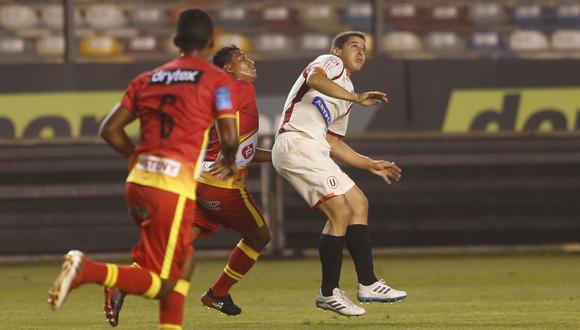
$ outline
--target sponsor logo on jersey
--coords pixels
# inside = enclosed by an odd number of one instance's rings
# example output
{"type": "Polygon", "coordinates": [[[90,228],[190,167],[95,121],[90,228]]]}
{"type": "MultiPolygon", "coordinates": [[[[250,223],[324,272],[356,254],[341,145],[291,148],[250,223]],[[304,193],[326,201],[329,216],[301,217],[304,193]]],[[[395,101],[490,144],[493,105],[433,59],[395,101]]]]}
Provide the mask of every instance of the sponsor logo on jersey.
{"type": "Polygon", "coordinates": [[[139,155],[136,166],[138,167],[136,168],[143,171],[150,172],[161,173],[173,177],[177,177],[180,171],[181,163],[174,160],[148,155],[139,155]]]}
{"type": "Polygon", "coordinates": [[[228,87],[221,87],[216,90],[215,94],[216,102],[216,106],[217,110],[228,110],[233,108],[232,104],[231,95],[230,91],[228,87]]]}
{"type": "Polygon", "coordinates": [[[330,188],[334,189],[338,187],[338,179],[334,176],[329,176],[327,179],[327,183],[330,188]]]}
{"type": "Polygon", "coordinates": [[[243,148],[241,152],[241,153],[244,158],[244,159],[248,159],[252,156],[254,155],[254,144],[252,143],[243,148]]]}
{"type": "Polygon", "coordinates": [[[187,70],[175,69],[173,70],[162,70],[155,73],[151,76],[150,83],[153,84],[159,84],[168,85],[182,83],[188,83],[197,84],[201,78],[203,72],[199,70],[187,70]]]}
{"type": "Polygon", "coordinates": [[[216,210],[216,211],[220,210],[220,206],[221,202],[220,201],[216,201],[204,200],[198,198],[197,202],[203,206],[201,207],[203,207],[210,210],[216,210]]]}
{"type": "Polygon", "coordinates": [[[318,96],[313,99],[312,104],[314,105],[321,115],[325,122],[327,128],[332,120],[330,112],[326,104],[322,98],[318,96]]]}

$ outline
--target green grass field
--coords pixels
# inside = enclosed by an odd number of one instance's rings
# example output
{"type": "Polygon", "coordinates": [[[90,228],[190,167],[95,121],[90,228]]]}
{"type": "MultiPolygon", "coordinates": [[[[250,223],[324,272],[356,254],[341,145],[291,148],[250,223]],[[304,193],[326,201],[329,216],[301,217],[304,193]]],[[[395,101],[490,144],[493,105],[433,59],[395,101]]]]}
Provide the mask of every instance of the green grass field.
{"type": "MultiPolygon", "coordinates": [[[[198,264],[186,306],[186,329],[457,329],[580,329],[580,264],[578,255],[568,254],[533,255],[421,256],[382,257],[376,259],[376,271],[395,287],[406,290],[410,296],[401,303],[364,305],[367,314],[358,318],[346,318],[314,308],[314,300],[319,284],[319,264],[317,259],[289,260],[262,260],[232,291],[233,298],[243,309],[242,315],[229,317],[200,306],[199,295],[211,284],[224,265],[225,260],[201,260],[198,264]]],[[[102,290],[94,285],[87,286],[73,292],[60,311],[52,312],[46,302],[47,289],[60,268],[58,264],[36,264],[32,265],[0,265],[0,329],[109,329],[102,314],[102,290]]],[[[157,303],[138,297],[129,297],[125,304],[118,329],[157,329],[157,303]]],[[[345,258],[341,286],[353,300],[356,295],[356,280],[351,260],[345,258]]]]}

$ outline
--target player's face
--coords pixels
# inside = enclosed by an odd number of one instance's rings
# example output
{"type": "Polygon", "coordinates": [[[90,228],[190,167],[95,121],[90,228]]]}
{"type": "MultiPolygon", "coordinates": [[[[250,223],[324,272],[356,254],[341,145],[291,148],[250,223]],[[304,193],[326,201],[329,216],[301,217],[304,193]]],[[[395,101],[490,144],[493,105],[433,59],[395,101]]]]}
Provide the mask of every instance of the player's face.
{"type": "Polygon", "coordinates": [[[252,82],[257,78],[257,72],[254,65],[254,61],[248,57],[248,55],[241,51],[236,51],[232,54],[230,62],[227,65],[226,71],[232,75],[236,79],[244,80],[252,82]]]}
{"type": "Polygon", "coordinates": [[[342,59],[345,66],[350,72],[356,72],[360,70],[364,64],[366,59],[366,44],[364,39],[360,37],[356,36],[351,36],[345,43],[343,47],[339,52],[338,56],[342,59]]]}

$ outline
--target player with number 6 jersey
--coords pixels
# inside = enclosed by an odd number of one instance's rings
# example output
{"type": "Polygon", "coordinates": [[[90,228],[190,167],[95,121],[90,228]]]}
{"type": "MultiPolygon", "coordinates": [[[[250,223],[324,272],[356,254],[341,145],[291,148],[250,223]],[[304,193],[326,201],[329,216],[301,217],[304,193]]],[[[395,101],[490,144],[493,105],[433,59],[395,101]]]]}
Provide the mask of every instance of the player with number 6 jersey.
{"type": "MultiPolygon", "coordinates": [[[[237,47],[232,45],[218,50],[212,59],[217,68],[222,68],[233,80],[239,141],[239,146],[236,156],[236,171],[231,178],[223,178],[223,167],[218,163],[222,150],[218,127],[211,128],[209,142],[196,192],[197,202],[194,219],[193,240],[205,237],[215,232],[220,225],[239,233],[243,237],[233,250],[224,269],[210,288],[201,297],[202,304],[228,315],[238,315],[242,309],[234,303],[229,292],[230,288],[247,274],[257,260],[261,252],[270,240],[269,228],[261,212],[245,184],[249,164],[253,161],[262,162],[271,162],[271,151],[257,148],[258,138],[259,118],[253,81],[258,77],[252,60],[237,47]]],[[[108,324],[115,326],[118,322],[120,313],[126,293],[105,291],[105,314],[108,324]]]]}
{"type": "Polygon", "coordinates": [[[142,74],[130,83],[122,100],[103,121],[100,133],[113,149],[129,159],[129,174],[126,181],[125,196],[128,209],[140,232],[140,241],[133,247],[132,256],[138,267],[124,266],[94,261],[79,251],[71,251],[67,255],[60,274],[49,291],[49,302],[54,309],[59,308],[71,289],[91,282],[125,292],[159,300],[160,330],[182,329],[185,299],[189,289],[189,280],[193,270],[193,219],[196,207],[195,189],[211,127],[218,122],[221,145],[220,158],[215,161],[230,172],[235,170],[235,154],[238,144],[234,103],[232,99],[233,84],[230,77],[205,60],[213,45],[213,25],[208,14],[198,9],[186,9],[179,15],[174,43],[180,50],[180,57],[151,71],[142,74]],[[136,147],[125,131],[125,126],[138,119],[141,126],[139,143],[136,147]]]}

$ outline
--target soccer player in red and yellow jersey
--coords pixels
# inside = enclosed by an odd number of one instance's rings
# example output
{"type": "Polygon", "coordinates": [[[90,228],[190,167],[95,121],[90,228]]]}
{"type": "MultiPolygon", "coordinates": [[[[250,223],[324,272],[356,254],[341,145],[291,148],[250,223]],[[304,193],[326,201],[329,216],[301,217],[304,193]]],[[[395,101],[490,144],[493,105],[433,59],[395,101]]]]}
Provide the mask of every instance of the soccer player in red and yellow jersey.
{"type": "MultiPolygon", "coordinates": [[[[237,107],[239,146],[236,158],[237,171],[232,178],[223,178],[225,168],[216,163],[221,153],[221,145],[217,128],[213,128],[210,133],[210,139],[196,193],[198,206],[194,221],[194,239],[206,237],[216,231],[219,225],[242,234],[242,239],[233,250],[223,271],[212,286],[201,298],[203,304],[229,315],[238,315],[241,311],[240,307],[235,305],[228,290],[243,277],[255,263],[270,239],[270,233],[264,218],[251,195],[245,186],[245,182],[248,172],[249,162],[271,162],[271,151],[257,148],[258,137],[259,117],[256,102],[256,93],[252,83],[258,76],[252,60],[236,46],[226,46],[217,51],[213,58],[213,63],[224,70],[234,81],[234,91],[237,107]]],[[[117,326],[125,294],[120,292],[114,295],[107,292],[105,298],[105,315],[108,323],[113,326],[117,326]]]]}
{"type": "Polygon", "coordinates": [[[220,171],[214,164],[220,153],[220,142],[214,129],[207,152],[199,184],[197,188],[199,212],[194,221],[194,237],[203,237],[214,232],[219,224],[241,234],[242,238],[230,255],[226,267],[212,286],[201,298],[203,304],[229,315],[235,315],[241,312],[240,307],[234,304],[229,292],[230,288],[245,276],[257,260],[262,251],[270,240],[270,235],[268,227],[252,196],[245,186],[245,179],[248,173],[249,162],[271,162],[271,151],[257,148],[258,137],[259,117],[256,102],[256,92],[252,83],[258,76],[252,60],[236,46],[228,46],[219,50],[213,57],[214,64],[224,69],[234,80],[235,94],[238,101],[239,146],[235,162],[239,169],[233,177],[225,180],[221,178],[220,171]]]}
{"type": "Polygon", "coordinates": [[[118,152],[129,158],[130,170],[126,183],[125,196],[131,216],[140,229],[140,239],[133,249],[133,258],[140,267],[100,263],[88,258],[80,251],[70,251],[67,255],[60,274],[49,291],[49,302],[54,309],[60,308],[71,289],[87,283],[94,283],[128,293],[158,299],[160,304],[160,329],[182,329],[184,304],[193,267],[193,218],[196,211],[196,185],[210,131],[216,121],[221,141],[220,157],[216,160],[217,166],[225,169],[225,175],[235,172],[235,156],[238,145],[236,113],[232,98],[233,84],[229,76],[204,59],[210,54],[213,43],[213,25],[207,13],[197,9],[187,9],[180,14],[174,41],[181,51],[180,57],[158,68],[140,75],[131,82],[122,100],[105,119],[101,127],[101,136],[118,152]],[[135,147],[123,129],[137,118],[141,123],[140,143],[135,147]]]}

